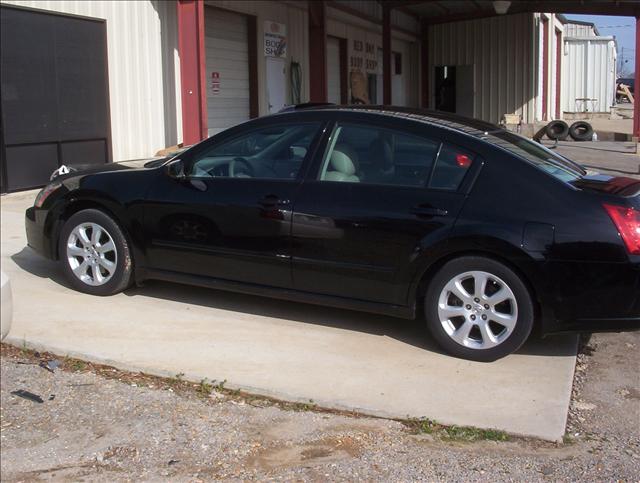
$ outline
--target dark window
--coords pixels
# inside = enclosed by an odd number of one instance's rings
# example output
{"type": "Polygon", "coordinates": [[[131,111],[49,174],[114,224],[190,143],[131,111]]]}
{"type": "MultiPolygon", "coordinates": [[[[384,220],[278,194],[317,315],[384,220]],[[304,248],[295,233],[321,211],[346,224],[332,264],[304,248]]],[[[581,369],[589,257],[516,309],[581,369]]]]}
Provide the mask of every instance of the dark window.
{"type": "Polygon", "coordinates": [[[296,178],[303,163],[309,153],[309,149],[313,140],[319,129],[320,123],[298,123],[292,124],[280,125],[259,129],[214,146],[197,157],[191,165],[190,175],[194,177],[228,177],[251,178],[288,179],[296,178]]]}
{"type": "Polygon", "coordinates": [[[408,186],[426,186],[440,143],[431,139],[394,130],[361,125],[343,124],[336,127],[319,174],[320,181],[331,181],[408,186]]]}
{"type": "Polygon", "coordinates": [[[492,132],[490,140],[495,144],[515,155],[528,161],[540,169],[549,173],[558,179],[568,182],[581,178],[585,173],[582,168],[574,163],[559,156],[544,146],[517,134],[506,131],[492,132]]]}
{"type": "Polygon", "coordinates": [[[429,188],[452,190],[457,190],[476,156],[473,153],[445,143],[443,144],[437,159],[432,178],[429,184],[429,188]]]}
{"type": "Polygon", "coordinates": [[[402,55],[401,53],[393,52],[394,62],[394,74],[397,75],[402,75],[402,55]]]}

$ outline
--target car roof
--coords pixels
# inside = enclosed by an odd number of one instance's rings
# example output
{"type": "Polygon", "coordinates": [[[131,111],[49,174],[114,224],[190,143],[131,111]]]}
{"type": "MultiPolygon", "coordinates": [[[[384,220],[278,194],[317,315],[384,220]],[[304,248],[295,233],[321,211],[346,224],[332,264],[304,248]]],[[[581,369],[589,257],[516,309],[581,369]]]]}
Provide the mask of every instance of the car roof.
{"type": "Polygon", "coordinates": [[[497,131],[504,131],[501,127],[481,120],[473,119],[447,112],[395,106],[375,105],[338,105],[326,103],[309,103],[295,106],[290,106],[279,112],[283,114],[304,111],[326,111],[364,113],[421,122],[438,127],[446,128],[479,138],[497,131]]]}

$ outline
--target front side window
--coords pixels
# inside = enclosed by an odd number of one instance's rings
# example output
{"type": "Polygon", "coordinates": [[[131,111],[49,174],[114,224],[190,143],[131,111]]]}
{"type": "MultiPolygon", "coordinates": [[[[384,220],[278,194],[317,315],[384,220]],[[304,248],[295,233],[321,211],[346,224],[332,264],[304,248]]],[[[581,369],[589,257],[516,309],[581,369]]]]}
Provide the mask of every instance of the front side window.
{"type": "Polygon", "coordinates": [[[284,179],[295,179],[309,154],[311,145],[320,127],[320,123],[308,123],[283,124],[265,128],[261,128],[213,146],[196,157],[192,163],[188,174],[192,177],[201,178],[226,177],[247,178],[284,179]]]}
{"type": "Polygon", "coordinates": [[[407,186],[426,186],[440,145],[438,141],[385,128],[345,123],[337,126],[333,134],[319,173],[319,181],[329,181],[407,186]]]}

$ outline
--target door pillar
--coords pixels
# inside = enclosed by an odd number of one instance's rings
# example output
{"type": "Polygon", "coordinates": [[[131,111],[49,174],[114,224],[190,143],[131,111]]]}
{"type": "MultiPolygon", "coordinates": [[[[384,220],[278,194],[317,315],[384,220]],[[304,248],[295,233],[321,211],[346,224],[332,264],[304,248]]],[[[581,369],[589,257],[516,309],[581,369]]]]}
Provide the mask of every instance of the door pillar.
{"type": "Polygon", "coordinates": [[[183,138],[183,144],[188,145],[197,143],[207,137],[207,120],[205,70],[204,25],[204,7],[203,0],[178,0],[177,5],[178,37],[178,46],[180,62],[183,138]]]}
{"type": "Polygon", "coordinates": [[[383,68],[383,104],[388,105],[392,104],[391,68],[391,8],[387,5],[383,4],[382,27],[383,68]]]}
{"type": "Polygon", "coordinates": [[[309,31],[309,40],[310,92],[310,102],[327,102],[328,97],[327,82],[326,36],[326,9],[324,1],[314,0],[308,1],[309,31]]]}
{"type": "Polygon", "coordinates": [[[430,71],[429,64],[428,47],[429,49],[428,40],[428,25],[424,20],[421,25],[420,54],[421,84],[421,107],[425,109],[429,109],[429,75],[430,71]]]}

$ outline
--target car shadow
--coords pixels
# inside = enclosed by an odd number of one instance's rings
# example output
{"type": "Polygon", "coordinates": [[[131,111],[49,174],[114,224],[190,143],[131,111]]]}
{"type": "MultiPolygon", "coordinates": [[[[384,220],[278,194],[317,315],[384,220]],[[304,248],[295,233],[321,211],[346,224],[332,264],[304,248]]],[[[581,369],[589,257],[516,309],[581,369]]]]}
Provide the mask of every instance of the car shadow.
{"type": "Polygon", "coordinates": [[[66,278],[58,262],[40,256],[29,247],[25,246],[20,252],[16,253],[11,256],[12,261],[20,268],[25,271],[40,278],[44,278],[49,279],[66,288],[73,290],[73,288],[66,278]]]}
{"type": "MultiPolygon", "coordinates": [[[[149,280],[141,286],[134,286],[123,292],[130,297],[141,297],[175,301],[180,303],[286,320],[306,324],[335,328],[391,338],[420,349],[440,354],[444,354],[427,332],[423,316],[419,315],[415,320],[407,320],[393,317],[309,304],[186,285],[161,281],[149,280]]],[[[58,263],[42,257],[26,246],[19,252],[10,257],[22,270],[38,277],[47,278],[73,291],[58,263]]],[[[566,338],[556,337],[543,339],[533,336],[518,352],[519,354],[541,356],[575,356],[575,345],[566,338]]]]}

